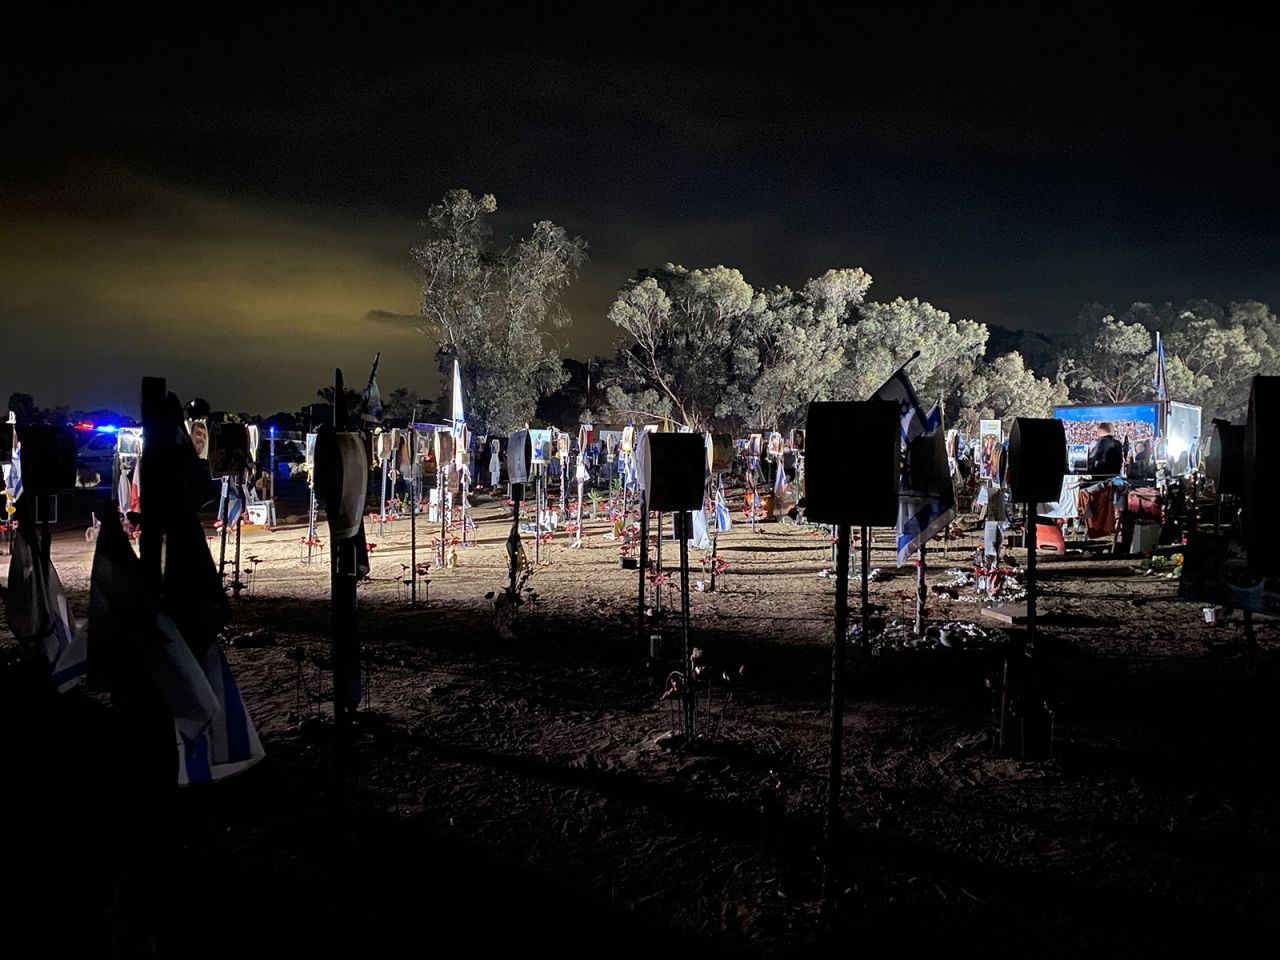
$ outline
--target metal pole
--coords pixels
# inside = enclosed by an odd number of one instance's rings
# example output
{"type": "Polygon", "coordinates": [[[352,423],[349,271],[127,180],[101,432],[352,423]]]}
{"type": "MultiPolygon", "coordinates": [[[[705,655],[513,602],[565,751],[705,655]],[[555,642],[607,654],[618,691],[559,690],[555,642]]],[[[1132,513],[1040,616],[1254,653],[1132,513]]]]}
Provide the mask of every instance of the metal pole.
{"type": "Polygon", "coordinates": [[[416,606],[417,595],[416,530],[416,519],[419,495],[418,480],[420,470],[417,455],[417,437],[416,428],[411,425],[409,440],[410,464],[409,499],[410,499],[411,563],[410,578],[411,582],[410,599],[411,606],[416,606]]]}
{"type": "Polygon", "coordinates": [[[917,582],[917,596],[915,626],[915,632],[917,636],[924,636],[925,626],[927,603],[927,585],[926,576],[927,572],[926,543],[921,543],[919,550],[919,558],[917,582]]]}
{"type": "MultiPolygon", "coordinates": [[[[345,777],[345,742],[351,714],[358,702],[358,625],[356,610],[356,538],[352,538],[330,543],[331,571],[331,609],[332,653],[334,681],[335,751],[339,776],[345,777]]],[[[347,427],[342,372],[338,368],[335,372],[333,430],[335,435],[347,427]]],[[[337,507],[337,503],[325,505],[331,517],[337,507]]],[[[334,490],[335,495],[341,495],[341,490],[334,490]]]]}
{"type": "MultiPolygon", "coordinates": [[[[825,845],[826,855],[824,863],[823,894],[824,903],[829,907],[833,904],[837,885],[835,858],[840,820],[840,793],[842,774],[842,752],[844,697],[845,648],[848,629],[848,584],[850,541],[850,524],[839,524],[837,528],[836,591],[835,604],[835,634],[833,642],[831,688],[831,722],[828,793],[825,830],[825,845]]],[[[868,560],[864,527],[863,563],[865,588],[868,560]]]]}
{"type": "Polygon", "coordinates": [[[715,593],[717,586],[718,536],[720,528],[718,501],[722,487],[722,476],[718,474],[713,485],[712,510],[715,519],[715,523],[711,539],[711,547],[712,551],[711,560],[710,591],[715,593]]]}
{"type": "Polygon", "coordinates": [[[864,651],[869,651],[870,637],[869,573],[870,567],[870,527],[863,525],[860,532],[861,536],[861,570],[862,574],[861,595],[861,645],[864,651]]]}
{"type": "Polygon", "coordinates": [[[1036,503],[1026,504],[1027,517],[1027,641],[1034,646],[1036,634],[1037,573],[1036,569],[1037,551],[1037,526],[1036,503]]]}
{"type": "Polygon", "coordinates": [[[657,511],[656,565],[655,566],[657,577],[655,588],[655,616],[661,615],[662,609],[662,586],[660,577],[662,573],[663,511],[657,511]]]}
{"type": "Polygon", "coordinates": [[[462,472],[460,488],[462,500],[462,544],[465,548],[467,544],[467,517],[471,515],[471,498],[467,496],[471,489],[471,470],[470,455],[466,467],[462,472]]]}
{"type": "Polygon", "coordinates": [[[640,510],[640,552],[638,562],[638,617],[637,621],[638,639],[640,646],[644,647],[645,635],[645,580],[647,572],[649,541],[647,497],[642,489],[639,500],[640,510]]]}
{"type": "Polygon", "coordinates": [[[520,534],[519,526],[521,507],[525,484],[511,484],[513,507],[513,522],[511,535],[510,584],[509,591],[513,600],[515,599],[518,573],[520,534]]]}
{"type": "Polygon", "coordinates": [[[41,538],[41,551],[46,571],[47,572],[51,564],[51,542],[50,519],[54,495],[42,494],[37,497],[37,511],[39,515],[39,522],[41,538]]]}
{"type": "MultiPolygon", "coordinates": [[[[158,596],[162,585],[162,565],[161,558],[164,533],[163,525],[169,521],[163,500],[164,485],[153,478],[153,483],[139,487],[142,522],[139,540],[139,551],[144,576],[151,591],[158,596]]],[[[143,377],[141,387],[141,411],[143,426],[143,446],[140,460],[148,463],[154,477],[164,459],[159,455],[172,447],[173,439],[163,428],[164,420],[163,409],[166,397],[166,381],[162,378],[143,377]]]]}
{"type": "Polygon", "coordinates": [[[227,533],[227,509],[229,477],[223,476],[222,481],[218,515],[221,522],[219,557],[219,572],[220,582],[224,578],[225,572],[227,533]]]}
{"type": "Polygon", "coordinates": [[[685,740],[687,745],[696,735],[695,721],[696,701],[695,681],[690,632],[690,602],[688,548],[688,535],[691,524],[691,514],[685,510],[673,514],[673,526],[675,534],[679,540],[680,562],[681,617],[684,661],[686,678],[684,697],[685,740]]]}
{"type": "Polygon", "coordinates": [[[269,527],[274,528],[277,522],[276,518],[274,488],[276,477],[275,427],[273,425],[269,439],[269,453],[270,477],[268,490],[270,495],[269,514],[269,527]]]}
{"type": "Polygon", "coordinates": [[[441,525],[439,555],[439,566],[442,570],[445,566],[446,554],[447,520],[446,499],[447,494],[446,487],[445,466],[437,463],[438,479],[437,483],[438,501],[438,511],[441,525]]]}
{"type": "Polygon", "coordinates": [[[240,497],[241,507],[236,521],[235,540],[235,553],[234,557],[232,591],[234,597],[238,599],[242,588],[241,577],[241,529],[246,508],[246,498],[243,483],[236,484],[240,497]]]}
{"type": "Polygon", "coordinates": [[[388,459],[384,457],[381,461],[380,509],[380,524],[379,531],[380,535],[385,535],[386,511],[388,471],[388,459]]]}

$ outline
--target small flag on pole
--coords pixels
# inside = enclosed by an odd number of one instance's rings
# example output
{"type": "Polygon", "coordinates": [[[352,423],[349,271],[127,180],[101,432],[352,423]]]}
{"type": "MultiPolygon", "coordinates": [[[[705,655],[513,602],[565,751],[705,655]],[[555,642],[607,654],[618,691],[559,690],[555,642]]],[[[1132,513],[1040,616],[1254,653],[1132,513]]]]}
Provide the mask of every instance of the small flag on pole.
{"type": "Polygon", "coordinates": [[[899,504],[897,562],[900,567],[925,543],[948,526],[955,516],[955,496],[948,464],[940,407],[936,405],[926,414],[904,370],[900,368],[871,398],[896,403],[900,408],[901,446],[904,456],[899,504]]]}
{"type": "Polygon", "coordinates": [[[376,374],[380,353],[375,358],[369,381],[362,395],[361,419],[366,422],[377,423],[382,422],[383,414],[380,392],[376,380],[376,374]]]}
{"type": "Polygon", "coordinates": [[[724,532],[730,530],[732,526],[730,512],[725,499],[723,487],[720,487],[717,491],[715,497],[715,509],[717,528],[718,532],[724,532]]]}
{"type": "Polygon", "coordinates": [[[15,440],[13,448],[11,463],[5,466],[4,485],[8,503],[9,512],[13,513],[13,507],[22,495],[23,488],[21,462],[21,444],[15,440]]]}
{"type": "Polygon", "coordinates": [[[465,419],[461,378],[459,361],[455,358],[453,368],[452,395],[452,423],[455,436],[460,436],[465,426],[465,419]]]}
{"type": "Polygon", "coordinates": [[[1165,359],[1161,334],[1157,330],[1156,337],[1156,365],[1152,383],[1158,401],[1166,401],[1168,398],[1166,368],[1165,359]]]}

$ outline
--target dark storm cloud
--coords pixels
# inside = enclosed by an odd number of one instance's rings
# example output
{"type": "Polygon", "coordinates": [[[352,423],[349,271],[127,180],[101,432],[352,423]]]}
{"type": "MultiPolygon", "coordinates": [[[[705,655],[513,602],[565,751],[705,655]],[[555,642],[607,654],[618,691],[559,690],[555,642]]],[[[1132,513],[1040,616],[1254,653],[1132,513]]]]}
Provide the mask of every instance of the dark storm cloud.
{"type": "MultiPolygon", "coordinates": [[[[862,266],[875,278],[872,297],[919,296],[964,317],[1043,329],[1062,328],[1085,301],[1280,298],[1280,209],[1271,171],[1278,113],[1266,59],[1204,27],[1162,35],[1157,24],[1128,25],[1100,9],[1016,38],[971,22],[972,11],[926,6],[898,25],[860,20],[853,35],[819,13],[737,5],[692,13],[608,36],[569,35],[553,44],[496,13],[422,22],[380,19],[374,30],[299,40],[293,19],[227,35],[205,30],[178,43],[145,24],[127,42],[38,44],[39,61],[14,70],[2,93],[12,127],[30,147],[0,156],[4,179],[0,319],[32,354],[42,353],[40,331],[104,324],[118,332],[102,342],[81,334],[62,347],[133,384],[140,340],[161,345],[180,324],[208,334],[207,370],[243,391],[243,406],[282,406],[316,379],[292,360],[274,376],[251,373],[243,354],[312,357],[320,368],[382,347],[407,367],[404,383],[430,392],[433,345],[414,330],[417,293],[408,253],[427,207],[451,186],[496,193],[500,240],[548,217],[589,240],[591,261],[565,297],[575,320],[565,349],[576,357],[611,350],[616,335],[604,317],[616,289],[639,268],[667,262],[736,265],[757,285],[796,284],[831,267],[862,266]]],[[[22,367],[36,393],[95,393],[106,373],[64,377],[60,362],[22,367]]],[[[0,358],[0,393],[16,372],[0,358]]]]}
{"type": "Polygon", "coordinates": [[[410,325],[415,327],[422,324],[424,318],[419,314],[405,314],[379,309],[367,311],[365,319],[374,322],[403,326],[410,325]]]}

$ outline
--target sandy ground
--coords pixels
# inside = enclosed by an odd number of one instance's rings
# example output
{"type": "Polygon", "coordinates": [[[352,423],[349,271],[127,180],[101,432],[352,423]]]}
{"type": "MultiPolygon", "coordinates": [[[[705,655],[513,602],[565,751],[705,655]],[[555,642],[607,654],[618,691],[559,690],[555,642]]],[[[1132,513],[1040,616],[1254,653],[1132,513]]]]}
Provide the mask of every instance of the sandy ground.
{"type": "MultiPolygon", "coordinates": [[[[1260,622],[1258,659],[1246,658],[1238,615],[1225,625],[1205,626],[1198,605],[1176,599],[1177,581],[1138,574],[1139,563],[1084,556],[1042,562],[1044,631],[1037,653],[1041,697],[1054,709],[1052,758],[1021,761],[994,749],[996,692],[1007,639],[1000,632],[964,649],[883,647],[850,663],[838,903],[833,917],[819,912],[834,584],[827,537],[798,526],[737,524],[719,543],[729,566],[714,592],[692,593],[692,631],[716,679],[704,700],[706,741],[686,752],[663,746],[676,721],[662,694],[669,664],[648,665],[648,634],[661,634],[664,656],[679,656],[679,617],[657,617],[638,637],[635,570],[621,570],[604,521],[588,522],[584,547],[557,533],[528,584],[538,595],[521,609],[515,641],[498,639],[486,593],[506,584],[506,509],[493,501],[477,509],[479,544],[458,549],[458,567],[432,571],[413,610],[404,603],[409,522],[372,528],[372,577],[358,588],[368,690],[353,760],[335,769],[328,718],[328,554],[303,564],[305,527],[245,531],[242,551],[252,587],[236,602],[226,649],[269,756],[239,779],[169,797],[137,827],[97,822],[125,790],[110,774],[69,775],[59,796],[91,836],[59,861],[72,882],[7,901],[23,933],[17,955],[55,944],[77,955],[211,956],[233,930],[242,952],[290,956],[344,949],[363,957],[511,947],[573,955],[805,953],[820,944],[1049,956],[1238,950],[1277,933],[1279,811],[1273,778],[1278,637],[1273,623],[1260,622]]],[[[111,754],[111,708],[93,691],[34,706],[15,690],[13,640],[1,623],[14,784],[22,784],[32,736],[46,764],[54,755],[111,754]]],[[[874,545],[872,600],[888,619],[910,614],[915,568],[895,570],[887,537],[874,545]]],[[[61,532],[52,555],[79,617],[85,615],[91,550],[77,530],[61,532]]],[[[930,552],[933,584],[969,568],[975,540],[930,552]]],[[[971,587],[954,599],[931,594],[932,621],[978,620],[971,587]]],[[[419,524],[420,560],[429,560],[438,530],[419,524]]],[[[707,579],[697,550],[691,578],[707,579]]]]}

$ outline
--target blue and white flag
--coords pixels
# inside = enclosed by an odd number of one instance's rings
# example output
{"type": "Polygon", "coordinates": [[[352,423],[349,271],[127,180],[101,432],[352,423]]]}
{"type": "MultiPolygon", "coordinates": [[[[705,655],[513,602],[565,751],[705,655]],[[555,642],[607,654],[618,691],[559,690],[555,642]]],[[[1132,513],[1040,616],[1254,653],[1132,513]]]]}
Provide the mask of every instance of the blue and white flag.
{"type": "Polygon", "coordinates": [[[782,500],[786,495],[790,488],[790,484],[787,478],[785,468],[780,456],[776,461],[776,471],[774,487],[774,491],[775,503],[780,504],[782,500]]]}
{"type": "Polygon", "coordinates": [[[6,496],[9,504],[16,504],[22,493],[21,445],[15,436],[11,457],[11,463],[4,466],[4,484],[6,496]]]}
{"type": "Polygon", "coordinates": [[[45,557],[33,506],[26,500],[17,504],[18,534],[12,545],[8,577],[7,620],[14,637],[31,659],[45,664],[55,690],[62,693],[79,684],[86,674],[87,650],[87,633],[76,629],[63,588],[55,568],[45,557]]]}
{"type": "Polygon", "coordinates": [[[453,368],[452,395],[452,415],[451,419],[454,436],[461,439],[465,426],[465,418],[462,385],[459,361],[455,358],[453,368]]]}
{"type": "Polygon", "coordinates": [[[897,563],[900,567],[925,543],[948,526],[955,517],[955,497],[949,468],[940,408],[937,404],[926,414],[904,370],[899,369],[870,399],[894,402],[899,406],[901,447],[903,457],[897,529],[897,563]]]}
{"type": "Polygon", "coordinates": [[[380,392],[376,380],[376,365],[375,371],[362,395],[362,402],[361,417],[363,421],[370,423],[380,423],[383,418],[383,412],[380,392]]]}
{"type": "Polygon", "coordinates": [[[725,499],[723,487],[722,486],[717,489],[715,497],[715,513],[718,532],[724,532],[730,530],[732,526],[730,512],[725,499]]]}
{"type": "Polygon", "coordinates": [[[193,735],[185,730],[181,719],[175,718],[176,745],[178,756],[178,784],[182,786],[217,780],[246,770],[263,757],[264,752],[259,736],[246,708],[231,670],[220,647],[215,643],[208,650],[200,665],[215,702],[215,710],[212,717],[200,732],[193,735]]]}
{"type": "Polygon", "coordinates": [[[1156,337],[1156,365],[1152,383],[1158,401],[1166,401],[1168,397],[1165,359],[1161,335],[1157,330],[1156,337]]]}

